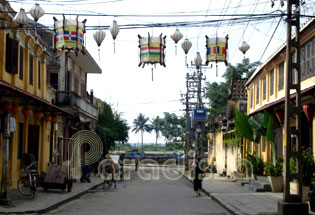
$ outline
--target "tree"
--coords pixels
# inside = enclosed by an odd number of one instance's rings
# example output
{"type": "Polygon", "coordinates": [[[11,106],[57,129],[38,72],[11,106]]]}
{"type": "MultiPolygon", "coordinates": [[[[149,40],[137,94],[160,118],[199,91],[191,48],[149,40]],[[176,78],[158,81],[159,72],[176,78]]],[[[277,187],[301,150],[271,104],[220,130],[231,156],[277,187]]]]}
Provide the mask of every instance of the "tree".
{"type": "Polygon", "coordinates": [[[142,151],[143,149],[143,133],[145,132],[149,132],[149,134],[152,130],[152,126],[146,122],[150,121],[149,120],[149,118],[145,117],[145,115],[141,113],[139,113],[138,117],[135,119],[134,119],[133,123],[134,127],[132,131],[136,133],[138,133],[140,130],[141,135],[142,151]]]}
{"type": "Polygon", "coordinates": [[[127,124],[126,120],[125,120],[121,118],[121,114],[117,113],[114,113],[110,105],[104,102],[104,106],[102,110],[100,111],[98,120],[96,124],[96,128],[95,131],[101,139],[103,143],[103,154],[107,154],[111,147],[115,145],[115,141],[127,142],[128,138],[128,134],[129,128],[127,124]]]}
{"type": "Polygon", "coordinates": [[[164,117],[162,121],[162,128],[161,130],[162,134],[168,142],[173,142],[177,140],[177,139],[181,139],[182,135],[185,125],[185,120],[184,116],[180,117],[177,116],[173,113],[171,114],[167,112],[164,112],[164,117]]]}
{"type": "Polygon", "coordinates": [[[156,149],[157,147],[157,143],[158,139],[160,136],[161,131],[162,127],[162,120],[158,115],[155,119],[154,117],[151,123],[152,123],[152,129],[155,133],[156,143],[156,149]]]}

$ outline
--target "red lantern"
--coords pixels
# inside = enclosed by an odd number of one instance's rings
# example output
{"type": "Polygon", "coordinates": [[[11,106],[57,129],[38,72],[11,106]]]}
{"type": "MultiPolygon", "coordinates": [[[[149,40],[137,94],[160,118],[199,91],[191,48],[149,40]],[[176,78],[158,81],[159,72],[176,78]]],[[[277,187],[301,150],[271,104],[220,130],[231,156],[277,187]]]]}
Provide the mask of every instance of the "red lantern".
{"type": "Polygon", "coordinates": [[[26,108],[22,110],[22,115],[23,113],[24,117],[30,116],[33,112],[31,109],[27,108],[26,108]]]}
{"type": "Polygon", "coordinates": [[[54,123],[58,121],[58,117],[56,116],[52,116],[51,121],[52,122],[54,123]]]}
{"type": "Polygon", "coordinates": [[[43,119],[46,121],[51,121],[51,116],[49,115],[45,115],[43,119]]]}
{"type": "Polygon", "coordinates": [[[1,108],[3,111],[7,112],[11,111],[12,107],[13,106],[9,103],[7,102],[3,102],[5,103],[2,103],[1,108]]]}
{"type": "Polygon", "coordinates": [[[275,114],[280,124],[283,124],[284,122],[284,111],[282,110],[278,110],[280,111],[276,111],[275,114]]]}
{"type": "Polygon", "coordinates": [[[313,119],[315,112],[315,105],[311,104],[305,104],[307,105],[303,105],[303,110],[305,113],[309,122],[310,121],[313,119]]]}
{"type": "Polygon", "coordinates": [[[36,112],[38,111],[34,112],[34,118],[36,119],[40,119],[45,115],[41,112],[36,112]]]}
{"type": "Polygon", "coordinates": [[[18,105],[14,104],[12,108],[12,113],[15,114],[16,114],[22,111],[22,107],[18,105]]]}

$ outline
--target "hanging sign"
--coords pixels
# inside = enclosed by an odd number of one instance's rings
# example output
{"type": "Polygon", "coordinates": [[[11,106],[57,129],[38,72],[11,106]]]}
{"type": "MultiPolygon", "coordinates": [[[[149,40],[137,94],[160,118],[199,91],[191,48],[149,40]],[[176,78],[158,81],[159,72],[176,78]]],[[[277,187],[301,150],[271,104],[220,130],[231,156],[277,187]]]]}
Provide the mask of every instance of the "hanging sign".
{"type": "Polygon", "coordinates": [[[66,19],[63,16],[63,20],[57,20],[54,16],[54,21],[55,21],[54,25],[55,37],[55,51],[57,50],[64,51],[65,49],[68,51],[72,51],[76,52],[76,55],[80,50],[84,53],[84,41],[83,37],[85,32],[85,26],[86,18],[84,21],[80,22],[78,20],[78,15],[76,19],[77,20],[66,19]]]}
{"type": "Polygon", "coordinates": [[[166,48],[165,44],[166,44],[165,40],[166,36],[162,37],[162,33],[159,37],[151,37],[149,33],[148,32],[148,37],[142,37],[138,34],[139,39],[140,57],[140,61],[139,66],[144,65],[141,67],[143,67],[147,64],[154,64],[154,65],[158,63],[163,66],[165,67],[165,48],[166,48]]]}
{"type": "Polygon", "coordinates": [[[219,37],[212,38],[208,38],[208,36],[206,36],[206,42],[207,54],[206,59],[207,57],[206,64],[207,66],[209,63],[210,62],[224,62],[227,66],[227,58],[228,40],[228,35],[224,38],[217,38],[219,37]]]}

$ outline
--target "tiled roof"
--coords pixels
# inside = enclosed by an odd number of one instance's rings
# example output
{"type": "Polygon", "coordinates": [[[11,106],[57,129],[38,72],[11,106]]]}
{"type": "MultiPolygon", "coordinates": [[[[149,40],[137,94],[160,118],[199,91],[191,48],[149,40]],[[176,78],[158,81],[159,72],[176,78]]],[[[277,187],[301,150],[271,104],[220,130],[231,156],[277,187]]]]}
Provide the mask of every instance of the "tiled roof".
{"type": "Polygon", "coordinates": [[[245,85],[247,81],[247,78],[243,78],[245,79],[233,79],[231,82],[231,84],[229,90],[229,99],[234,100],[247,100],[247,91],[245,85]]]}

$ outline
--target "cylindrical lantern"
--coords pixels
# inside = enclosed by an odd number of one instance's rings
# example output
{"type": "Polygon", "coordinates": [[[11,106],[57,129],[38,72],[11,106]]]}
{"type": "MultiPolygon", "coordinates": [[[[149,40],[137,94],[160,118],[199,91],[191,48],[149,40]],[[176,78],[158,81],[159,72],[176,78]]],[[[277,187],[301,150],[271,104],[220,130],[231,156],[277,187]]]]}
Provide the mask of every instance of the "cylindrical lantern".
{"type": "Polygon", "coordinates": [[[22,111],[22,107],[18,105],[14,104],[12,108],[12,111],[10,111],[14,114],[16,114],[22,111]]]}
{"type": "Polygon", "coordinates": [[[54,16],[54,21],[55,21],[54,25],[55,37],[55,50],[59,50],[62,51],[65,49],[69,51],[75,51],[77,55],[77,53],[81,50],[83,53],[83,48],[84,42],[83,38],[85,31],[85,26],[86,18],[84,21],[80,22],[78,20],[78,16],[76,20],[67,19],[63,18],[63,20],[57,20],[54,16]]]}
{"type": "Polygon", "coordinates": [[[45,115],[43,119],[46,121],[51,121],[51,116],[49,115],[45,115]]]}
{"type": "Polygon", "coordinates": [[[35,113],[34,111],[34,118],[38,120],[42,118],[43,118],[44,114],[41,112],[36,111],[35,113]]]}
{"type": "Polygon", "coordinates": [[[31,109],[27,108],[26,108],[22,110],[22,115],[23,113],[24,117],[30,116],[33,112],[31,109]]]}
{"type": "Polygon", "coordinates": [[[202,64],[202,59],[199,52],[197,52],[195,57],[194,60],[195,65],[198,70],[202,64]]]}
{"type": "Polygon", "coordinates": [[[56,116],[52,116],[51,121],[52,122],[54,123],[58,121],[58,117],[56,116]]]}

